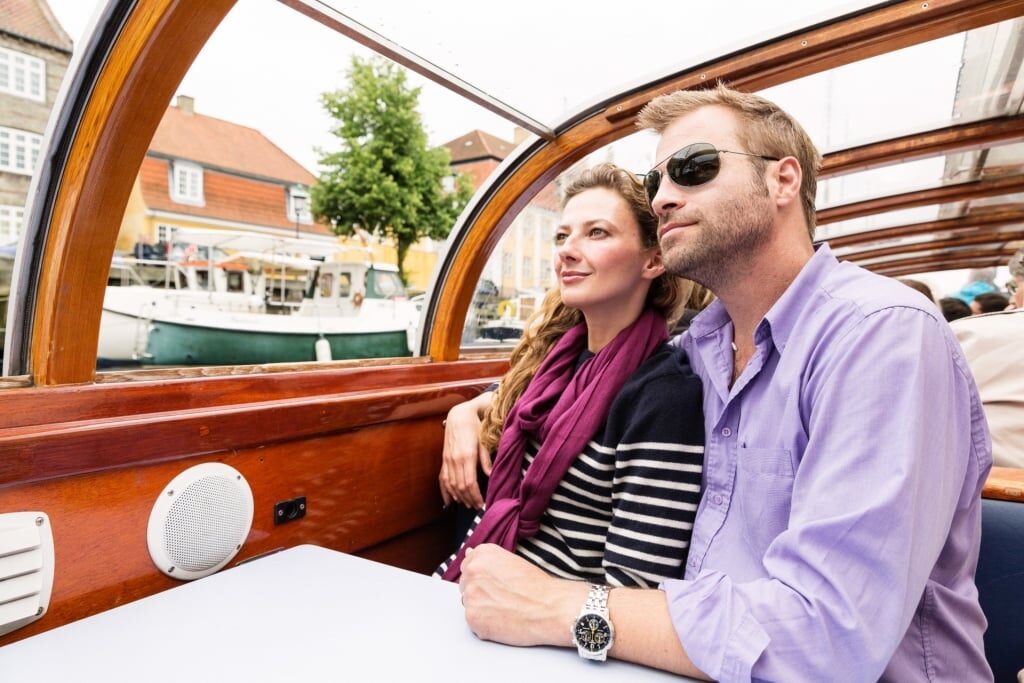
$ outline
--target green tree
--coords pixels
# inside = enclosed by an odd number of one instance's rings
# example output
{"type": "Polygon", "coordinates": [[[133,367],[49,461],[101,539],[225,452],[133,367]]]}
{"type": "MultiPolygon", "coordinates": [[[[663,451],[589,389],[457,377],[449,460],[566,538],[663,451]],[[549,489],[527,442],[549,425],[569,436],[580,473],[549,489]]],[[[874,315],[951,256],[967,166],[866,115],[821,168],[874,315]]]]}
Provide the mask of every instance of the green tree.
{"type": "Polygon", "coordinates": [[[453,188],[445,190],[443,179],[451,174],[449,167],[450,157],[446,148],[428,148],[427,139],[417,107],[420,89],[409,87],[405,70],[381,58],[365,60],[353,57],[348,73],[348,87],[322,94],[321,101],[325,109],[337,122],[332,131],[341,141],[341,150],[321,155],[320,162],[323,171],[311,191],[312,212],[316,217],[330,221],[338,235],[352,235],[359,227],[375,235],[393,238],[397,248],[399,273],[405,282],[404,263],[409,247],[424,236],[445,239],[472,192],[468,178],[458,174],[453,188]]]}

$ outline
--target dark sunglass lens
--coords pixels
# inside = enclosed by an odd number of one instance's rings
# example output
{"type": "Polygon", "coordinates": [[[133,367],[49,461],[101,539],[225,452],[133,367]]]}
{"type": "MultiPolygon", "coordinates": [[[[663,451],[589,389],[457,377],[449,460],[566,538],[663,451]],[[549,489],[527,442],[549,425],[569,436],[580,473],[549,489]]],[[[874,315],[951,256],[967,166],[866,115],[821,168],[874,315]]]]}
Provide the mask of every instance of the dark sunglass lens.
{"type": "Polygon", "coordinates": [[[661,180],[661,173],[657,170],[652,170],[645,175],[644,180],[644,186],[647,197],[649,203],[652,203],[659,189],[661,180]]]}
{"type": "Polygon", "coordinates": [[[710,148],[696,151],[670,159],[667,164],[667,171],[672,181],[681,186],[694,186],[701,185],[710,181],[716,177],[720,168],[720,158],[717,150],[710,148]]]}

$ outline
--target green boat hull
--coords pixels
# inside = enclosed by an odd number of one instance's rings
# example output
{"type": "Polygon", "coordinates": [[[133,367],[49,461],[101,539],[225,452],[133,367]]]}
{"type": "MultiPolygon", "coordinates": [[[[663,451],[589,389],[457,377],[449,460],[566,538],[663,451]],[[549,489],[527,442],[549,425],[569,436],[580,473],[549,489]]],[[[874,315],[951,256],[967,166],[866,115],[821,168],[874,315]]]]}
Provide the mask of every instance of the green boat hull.
{"type": "MultiPolygon", "coordinates": [[[[148,337],[146,358],[141,361],[147,365],[237,365],[316,361],[315,344],[320,337],[316,334],[246,331],[190,325],[154,320],[148,337]]],[[[331,360],[410,356],[405,330],[392,331],[325,334],[331,348],[331,360]]]]}

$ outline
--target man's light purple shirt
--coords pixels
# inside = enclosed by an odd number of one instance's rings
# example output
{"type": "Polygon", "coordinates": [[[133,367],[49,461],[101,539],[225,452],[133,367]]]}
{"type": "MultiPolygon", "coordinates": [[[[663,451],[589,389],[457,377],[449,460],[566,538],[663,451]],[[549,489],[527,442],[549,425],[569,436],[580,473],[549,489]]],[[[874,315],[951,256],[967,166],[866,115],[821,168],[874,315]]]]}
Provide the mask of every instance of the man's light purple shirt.
{"type": "Polygon", "coordinates": [[[732,386],[732,324],[720,301],[709,306],[679,340],[704,384],[706,443],[704,493],[697,515],[685,578],[662,584],[680,640],[694,664],[721,681],[991,681],[981,639],[987,624],[978,604],[974,579],[980,540],[980,491],[991,465],[991,443],[977,391],[958,344],[936,307],[909,287],[835,259],[823,245],[757,327],[753,359],[732,386]]]}

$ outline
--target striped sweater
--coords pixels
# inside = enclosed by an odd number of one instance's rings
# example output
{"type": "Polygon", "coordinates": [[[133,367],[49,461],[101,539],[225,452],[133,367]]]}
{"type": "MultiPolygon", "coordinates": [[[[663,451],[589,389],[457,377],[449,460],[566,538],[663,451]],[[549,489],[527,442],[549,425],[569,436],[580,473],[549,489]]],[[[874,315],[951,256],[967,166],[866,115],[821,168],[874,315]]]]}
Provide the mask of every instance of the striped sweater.
{"type": "MultiPolygon", "coordinates": [[[[536,535],[518,544],[516,553],[557,577],[598,581],[613,586],[653,587],[666,578],[682,578],[694,518],[700,495],[704,435],[701,386],[681,351],[665,346],[656,351],[627,381],[611,405],[606,422],[569,469],[553,495],[536,535]]],[[[527,468],[540,447],[537,442],[528,442],[523,467],[527,468]]],[[[437,570],[443,574],[452,557],[437,570]]]]}

